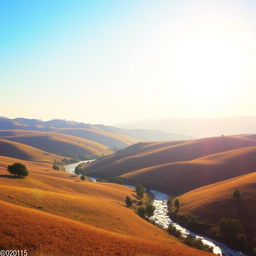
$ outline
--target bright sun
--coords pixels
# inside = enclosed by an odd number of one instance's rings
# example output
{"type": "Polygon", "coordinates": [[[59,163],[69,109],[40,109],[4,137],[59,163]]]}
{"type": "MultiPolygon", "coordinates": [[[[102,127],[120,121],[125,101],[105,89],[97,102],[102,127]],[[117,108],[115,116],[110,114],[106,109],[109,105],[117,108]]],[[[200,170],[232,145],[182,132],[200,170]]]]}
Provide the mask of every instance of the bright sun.
{"type": "Polygon", "coordinates": [[[219,36],[197,36],[195,35],[181,44],[176,52],[175,66],[173,72],[176,82],[185,92],[189,96],[200,102],[209,102],[214,101],[221,97],[227,97],[240,83],[244,75],[243,72],[243,60],[240,46],[227,37],[219,36]]]}

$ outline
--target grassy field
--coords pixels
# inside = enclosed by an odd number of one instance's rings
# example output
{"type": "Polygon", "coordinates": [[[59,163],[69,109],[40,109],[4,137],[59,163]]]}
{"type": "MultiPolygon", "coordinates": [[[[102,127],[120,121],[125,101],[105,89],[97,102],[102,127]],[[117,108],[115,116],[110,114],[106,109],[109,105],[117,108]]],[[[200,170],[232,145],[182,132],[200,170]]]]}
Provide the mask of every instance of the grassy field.
{"type": "Polygon", "coordinates": [[[6,140],[4,139],[0,139],[0,156],[3,156],[17,158],[25,160],[33,161],[46,162],[51,163],[55,160],[61,161],[64,158],[55,154],[44,151],[37,148],[20,143],[6,140]]]}
{"type": "Polygon", "coordinates": [[[84,170],[91,173],[96,176],[119,177],[123,178],[132,183],[140,183],[165,192],[173,194],[179,194],[205,185],[251,172],[256,164],[256,140],[239,136],[225,137],[223,136],[184,142],[148,143],[140,143],[132,146],[116,154],[108,156],[93,163],[84,170]]]}
{"type": "Polygon", "coordinates": [[[245,251],[250,254],[256,247],[256,198],[256,172],[244,175],[206,186],[191,191],[179,197],[181,205],[179,212],[178,220],[195,219],[200,221],[199,226],[193,222],[194,223],[192,228],[200,229],[207,235],[219,240],[223,241],[233,248],[237,248],[245,251]],[[220,223],[223,218],[231,218],[236,220],[240,223],[241,227],[240,233],[244,235],[246,238],[241,240],[241,235],[237,235],[237,238],[230,238],[234,235],[230,232],[228,237],[223,236],[220,230],[220,223]],[[240,198],[236,199],[234,198],[233,194],[236,190],[240,191],[240,198]]]}
{"type": "Polygon", "coordinates": [[[48,255],[52,256],[67,255],[162,255],[209,255],[205,253],[186,246],[162,230],[136,215],[132,210],[126,207],[124,201],[128,194],[133,199],[135,192],[129,188],[117,184],[103,183],[83,182],[76,176],[60,171],[53,171],[50,164],[26,161],[0,156],[0,163],[0,248],[7,249],[28,249],[31,255],[48,255]],[[30,175],[24,179],[18,179],[9,175],[6,171],[6,166],[17,161],[24,163],[30,171],[30,175]]]}
{"type": "Polygon", "coordinates": [[[32,146],[48,152],[62,155],[73,156],[69,154],[76,154],[98,156],[106,155],[111,153],[111,150],[106,146],[96,142],[82,138],[65,134],[55,133],[51,132],[47,132],[24,130],[2,130],[0,133],[0,137],[6,140],[13,141],[32,146]]]}

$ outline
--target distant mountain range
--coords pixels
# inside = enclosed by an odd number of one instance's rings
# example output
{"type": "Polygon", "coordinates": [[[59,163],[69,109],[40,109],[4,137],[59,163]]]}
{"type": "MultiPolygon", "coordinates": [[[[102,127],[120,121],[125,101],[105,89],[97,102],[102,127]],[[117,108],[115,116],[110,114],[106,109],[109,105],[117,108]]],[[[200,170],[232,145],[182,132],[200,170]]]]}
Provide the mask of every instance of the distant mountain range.
{"type": "Polygon", "coordinates": [[[119,125],[119,127],[126,129],[157,129],[165,132],[169,132],[188,135],[194,138],[210,137],[213,136],[227,135],[251,133],[256,133],[256,116],[248,117],[231,117],[209,118],[169,118],[161,119],[143,120],[119,125]]]}
{"type": "Polygon", "coordinates": [[[37,119],[33,119],[19,118],[11,119],[4,117],[0,117],[0,130],[33,130],[49,132],[54,132],[67,134],[95,141],[111,148],[123,148],[139,141],[148,141],[179,140],[183,140],[190,139],[190,137],[185,135],[168,132],[161,131],[157,129],[152,130],[148,129],[125,129],[99,124],[93,125],[95,124],[82,123],[71,121],[62,120],[58,120],[42,121],[37,119]]]}

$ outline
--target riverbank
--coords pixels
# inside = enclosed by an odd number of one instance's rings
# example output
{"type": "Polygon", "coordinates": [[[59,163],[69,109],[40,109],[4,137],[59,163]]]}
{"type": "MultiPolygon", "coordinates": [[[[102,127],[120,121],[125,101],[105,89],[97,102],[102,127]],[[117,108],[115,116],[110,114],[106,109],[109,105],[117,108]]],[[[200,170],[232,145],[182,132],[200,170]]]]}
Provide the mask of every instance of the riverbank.
{"type": "MultiPolygon", "coordinates": [[[[194,237],[196,239],[200,239],[204,245],[206,245],[213,248],[213,253],[217,255],[224,256],[247,256],[244,253],[230,249],[226,245],[221,243],[217,241],[215,241],[207,237],[204,237],[196,234],[181,226],[177,223],[170,219],[169,215],[168,214],[168,207],[167,202],[169,197],[167,194],[160,192],[156,190],[150,189],[150,191],[149,192],[154,195],[153,204],[155,206],[155,210],[153,216],[149,218],[152,221],[157,225],[166,230],[168,229],[169,225],[170,225],[174,226],[177,230],[181,232],[181,235],[185,238],[190,235],[194,237]]],[[[69,173],[74,173],[75,167],[80,164],[82,163],[80,162],[79,162],[75,164],[72,164],[73,171],[69,173]]],[[[134,189],[135,187],[127,184],[127,185],[124,186],[128,186],[134,189]]],[[[71,165],[67,168],[70,172],[71,170],[71,165]]],[[[92,178],[95,183],[97,181],[93,178],[92,178]]],[[[90,160],[88,161],[92,161],[94,160],[90,160]]]]}

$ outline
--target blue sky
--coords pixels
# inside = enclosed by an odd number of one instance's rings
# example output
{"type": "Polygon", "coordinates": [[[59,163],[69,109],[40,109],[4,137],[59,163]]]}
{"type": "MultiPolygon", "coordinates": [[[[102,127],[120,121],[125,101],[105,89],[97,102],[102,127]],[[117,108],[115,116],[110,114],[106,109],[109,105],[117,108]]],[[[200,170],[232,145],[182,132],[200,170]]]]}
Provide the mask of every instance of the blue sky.
{"type": "Polygon", "coordinates": [[[61,118],[87,122],[112,124],[148,118],[256,115],[256,110],[252,95],[255,94],[255,40],[256,36],[255,5],[252,1],[169,1],[165,0],[153,1],[132,0],[128,1],[87,1],[43,0],[20,1],[0,0],[0,91],[2,96],[0,102],[1,116],[38,118],[42,119],[61,118]]]}

